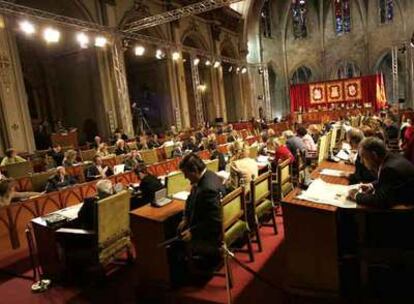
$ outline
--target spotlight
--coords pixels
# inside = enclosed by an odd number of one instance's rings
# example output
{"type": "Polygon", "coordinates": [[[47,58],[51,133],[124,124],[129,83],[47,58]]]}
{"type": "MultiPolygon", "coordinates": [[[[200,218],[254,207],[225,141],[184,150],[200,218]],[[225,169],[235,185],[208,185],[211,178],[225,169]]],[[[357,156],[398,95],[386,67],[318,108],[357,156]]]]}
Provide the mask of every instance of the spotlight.
{"type": "Polygon", "coordinates": [[[134,52],[136,56],[143,56],[145,52],[145,47],[144,47],[140,45],[139,45],[134,48],[134,52]]]}
{"type": "Polygon", "coordinates": [[[84,33],[82,32],[77,34],[76,39],[78,42],[81,48],[87,48],[89,44],[89,37],[84,33]]]}
{"type": "Polygon", "coordinates": [[[258,71],[259,75],[262,75],[263,73],[263,68],[260,67],[259,69],[258,67],[258,71]]]}
{"type": "Polygon", "coordinates": [[[199,66],[198,65],[200,61],[200,60],[197,56],[196,58],[194,58],[193,63],[195,66],[199,66]]]}
{"type": "Polygon", "coordinates": [[[207,85],[205,84],[200,84],[199,86],[198,84],[198,88],[201,92],[205,92],[207,88],[207,85]]]}
{"type": "Polygon", "coordinates": [[[241,70],[241,73],[244,74],[247,72],[247,68],[245,67],[244,66],[241,70]]]}
{"type": "Polygon", "coordinates": [[[107,42],[107,39],[106,38],[102,36],[99,36],[95,38],[95,46],[98,47],[102,48],[106,46],[107,42]]]}
{"type": "Polygon", "coordinates": [[[237,67],[236,70],[237,75],[240,71],[240,67],[237,67]]]}
{"type": "Polygon", "coordinates": [[[179,60],[180,58],[181,57],[179,52],[178,51],[174,51],[172,54],[172,59],[175,61],[179,60]]]}
{"type": "Polygon", "coordinates": [[[165,56],[165,52],[163,50],[159,49],[157,49],[156,52],[155,57],[160,60],[164,58],[165,56]]]}
{"type": "Polygon", "coordinates": [[[57,43],[60,39],[60,32],[55,29],[49,27],[44,30],[43,35],[44,38],[47,43],[57,43]]]}
{"type": "Polygon", "coordinates": [[[232,72],[233,70],[233,66],[230,66],[228,70],[228,72],[232,72]]]}
{"type": "Polygon", "coordinates": [[[220,61],[216,60],[214,63],[214,68],[219,68],[221,65],[220,61]]]}
{"type": "Polygon", "coordinates": [[[414,49],[414,34],[413,32],[410,43],[411,47],[413,47],[414,49]]]}
{"type": "Polygon", "coordinates": [[[34,25],[28,21],[23,21],[19,24],[21,31],[23,31],[25,34],[30,35],[34,34],[36,30],[35,29],[34,25]]]}
{"type": "Polygon", "coordinates": [[[206,67],[207,66],[211,66],[211,64],[212,64],[210,60],[207,59],[205,62],[206,67]]]}

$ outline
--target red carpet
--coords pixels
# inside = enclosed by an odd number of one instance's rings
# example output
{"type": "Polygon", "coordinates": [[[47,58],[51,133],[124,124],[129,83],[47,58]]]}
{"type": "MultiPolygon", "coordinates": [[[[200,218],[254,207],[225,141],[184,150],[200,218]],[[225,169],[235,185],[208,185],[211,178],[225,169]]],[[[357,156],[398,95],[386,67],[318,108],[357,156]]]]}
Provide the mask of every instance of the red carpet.
{"type": "MultiPolygon", "coordinates": [[[[91,286],[69,287],[54,286],[46,292],[39,294],[34,294],[30,292],[31,281],[18,278],[12,278],[0,275],[0,303],[12,304],[17,303],[52,304],[69,303],[152,303],[190,304],[227,303],[227,296],[225,286],[225,281],[223,277],[215,277],[202,288],[183,288],[173,291],[157,290],[157,296],[150,298],[146,295],[150,292],[144,285],[138,285],[137,274],[132,272],[129,267],[123,267],[111,274],[104,286],[91,283],[91,286]]],[[[258,253],[256,244],[254,244],[255,254],[255,262],[249,263],[247,253],[241,252],[236,254],[237,258],[256,271],[263,277],[274,285],[281,286],[283,281],[284,262],[283,255],[283,239],[284,235],[282,219],[278,218],[279,235],[274,235],[272,228],[268,227],[260,228],[264,252],[258,253]]],[[[241,304],[248,303],[322,303],[318,300],[296,299],[286,295],[278,288],[271,287],[259,280],[235,263],[231,262],[234,284],[232,291],[233,303],[241,304]]],[[[30,271],[25,272],[31,275],[30,271]]]]}

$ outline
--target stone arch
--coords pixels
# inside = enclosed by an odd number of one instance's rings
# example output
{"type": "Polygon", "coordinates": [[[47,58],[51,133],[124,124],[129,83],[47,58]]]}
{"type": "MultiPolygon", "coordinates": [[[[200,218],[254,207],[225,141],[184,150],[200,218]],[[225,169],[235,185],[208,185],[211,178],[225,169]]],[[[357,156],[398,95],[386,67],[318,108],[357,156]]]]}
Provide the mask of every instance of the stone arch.
{"type": "MultiPolygon", "coordinates": [[[[311,64],[304,62],[298,64],[290,71],[289,76],[289,82],[292,84],[299,84],[294,81],[294,77],[295,79],[297,73],[302,74],[306,76],[307,74],[307,82],[315,81],[316,77],[316,73],[315,72],[316,70],[311,64]]],[[[301,81],[306,80],[301,78],[301,81]]],[[[300,82],[298,83],[302,83],[304,82],[300,82]]]]}
{"type": "Polygon", "coordinates": [[[230,40],[225,38],[221,43],[220,46],[220,54],[223,56],[231,58],[239,58],[238,51],[237,53],[237,49],[234,45],[230,40]]]}
{"type": "Polygon", "coordinates": [[[183,34],[181,37],[181,44],[191,47],[208,51],[210,49],[209,45],[200,32],[196,29],[191,28],[193,29],[187,29],[183,34]]]}
{"type": "Polygon", "coordinates": [[[342,79],[356,77],[361,76],[361,70],[359,66],[355,61],[348,59],[344,59],[337,61],[337,62],[332,69],[330,74],[330,78],[333,79],[342,79]],[[342,69],[342,71],[339,70],[342,69]],[[351,74],[352,71],[352,76],[351,74]]]}

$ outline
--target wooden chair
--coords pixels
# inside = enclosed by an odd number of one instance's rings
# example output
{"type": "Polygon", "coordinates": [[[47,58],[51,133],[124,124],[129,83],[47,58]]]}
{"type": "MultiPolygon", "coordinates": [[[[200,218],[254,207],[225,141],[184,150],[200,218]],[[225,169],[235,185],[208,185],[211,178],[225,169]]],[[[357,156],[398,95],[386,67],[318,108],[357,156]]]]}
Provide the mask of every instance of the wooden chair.
{"type": "Polygon", "coordinates": [[[249,149],[249,157],[255,159],[257,158],[258,154],[258,146],[256,145],[252,146],[250,146],[249,149]]]}
{"type": "Polygon", "coordinates": [[[149,165],[158,162],[158,157],[156,151],[157,150],[152,149],[150,150],[141,150],[140,152],[143,162],[144,160],[145,165],[149,165]]]}
{"type": "Polygon", "coordinates": [[[113,146],[108,146],[108,149],[107,147],[109,154],[115,154],[116,146],[112,145],[113,146]]]}
{"type": "Polygon", "coordinates": [[[168,159],[172,158],[172,154],[174,147],[173,145],[168,145],[170,146],[164,146],[165,153],[166,157],[166,159],[168,159]]]}
{"type": "Polygon", "coordinates": [[[330,155],[331,148],[331,144],[332,132],[334,131],[330,130],[326,135],[326,140],[324,154],[324,159],[328,159],[330,155]]]}
{"type": "Polygon", "coordinates": [[[262,220],[266,214],[270,213],[273,227],[275,234],[279,233],[278,232],[276,222],[276,216],[274,207],[271,196],[271,172],[266,172],[255,179],[251,181],[251,186],[250,184],[251,191],[249,208],[254,212],[249,212],[249,225],[253,225],[250,227],[254,227],[254,231],[256,235],[256,239],[258,244],[259,251],[262,251],[262,245],[260,236],[259,231],[259,226],[262,220]]]}
{"type": "Polygon", "coordinates": [[[306,172],[306,153],[303,151],[297,150],[295,157],[295,160],[292,166],[292,173],[293,181],[295,185],[296,186],[300,185],[305,180],[306,172]]]}
{"type": "Polygon", "coordinates": [[[31,162],[27,161],[19,163],[11,164],[4,166],[5,169],[7,173],[7,176],[11,178],[18,178],[22,177],[27,176],[33,172],[33,168],[32,167],[31,162]]]}
{"type": "Polygon", "coordinates": [[[274,199],[277,202],[279,202],[294,188],[291,173],[290,164],[290,160],[288,159],[278,164],[277,169],[277,181],[275,185],[276,189],[274,199]]]}
{"type": "Polygon", "coordinates": [[[205,161],[205,162],[207,169],[208,169],[214,172],[218,172],[219,166],[219,160],[217,159],[213,159],[215,160],[209,160],[205,161]]]}
{"type": "Polygon", "coordinates": [[[55,174],[56,172],[56,170],[51,170],[49,171],[44,172],[40,173],[37,173],[30,176],[32,186],[32,190],[37,192],[41,192],[45,191],[46,186],[49,178],[55,174]]]}
{"type": "Polygon", "coordinates": [[[72,268],[79,267],[82,263],[78,264],[79,260],[85,259],[79,252],[87,253],[87,261],[92,264],[85,267],[90,266],[95,269],[98,268],[103,275],[104,273],[104,267],[114,261],[122,252],[126,251],[128,255],[128,260],[132,259],[130,235],[129,213],[130,203],[130,193],[125,190],[95,202],[94,215],[94,230],[90,230],[71,228],[61,228],[56,231],[57,239],[61,247],[66,263],[66,269],[71,270],[72,268]]]}
{"type": "Polygon", "coordinates": [[[127,145],[130,151],[131,150],[137,150],[137,144],[134,140],[133,142],[128,142],[127,145]]]}
{"type": "Polygon", "coordinates": [[[190,181],[186,179],[184,175],[181,171],[177,171],[169,174],[166,177],[165,182],[167,190],[167,196],[171,196],[175,194],[176,193],[184,191],[189,191],[191,187],[190,181]]]}
{"type": "Polygon", "coordinates": [[[239,239],[244,239],[248,246],[248,252],[250,261],[254,261],[254,256],[250,237],[250,233],[248,224],[246,218],[246,212],[245,195],[243,187],[239,187],[227,195],[221,200],[223,225],[223,240],[225,245],[229,248],[239,239]]]}
{"type": "Polygon", "coordinates": [[[90,149],[86,150],[81,150],[80,153],[81,160],[85,162],[86,161],[93,161],[93,159],[97,152],[95,149],[90,149]]]}
{"type": "Polygon", "coordinates": [[[324,135],[319,138],[318,146],[317,161],[317,165],[318,165],[326,159],[325,157],[326,145],[327,141],[327,137],[328,136],[324,135]]]}

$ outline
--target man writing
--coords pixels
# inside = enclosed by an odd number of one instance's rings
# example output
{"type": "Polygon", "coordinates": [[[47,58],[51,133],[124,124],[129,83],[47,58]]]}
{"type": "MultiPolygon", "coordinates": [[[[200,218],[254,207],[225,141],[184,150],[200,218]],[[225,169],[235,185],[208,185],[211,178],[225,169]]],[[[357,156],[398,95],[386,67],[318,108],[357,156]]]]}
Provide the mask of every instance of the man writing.
{"type": "Polygon", "coordinates": [[[196,154],[192,153],[185,156],[180,163],[180,169],[190,181],[192,185],[192,190],[187,200],[183,219],[178,228],[178,232],[182,240],[186,243],[190,253],[191,261],[195,263],[189,267],[193,266],[196,268],[207,272],[213,270],[221,260],[220,248],[222,240],[222,218],[220,202],[221,195],[224,191],[221,179],[213,172],[207,169],[203,162],[196,154]]]}
{"type": "Polygon", "coordinates": [[[349,198],[355,201],[360,205],[383,208],[390,207],[399,204],[414,204],[414,192],[411,190],[414,189],[414,165],[404,158],[402,156],[388,152],[383,141],[375,137],[368,137],[361,142],[359,148],[359,153],[363,165],[371,171],[378,179],[370,184],[362,184],[358,189],[354,189],[349,192],[349,198]]]}

